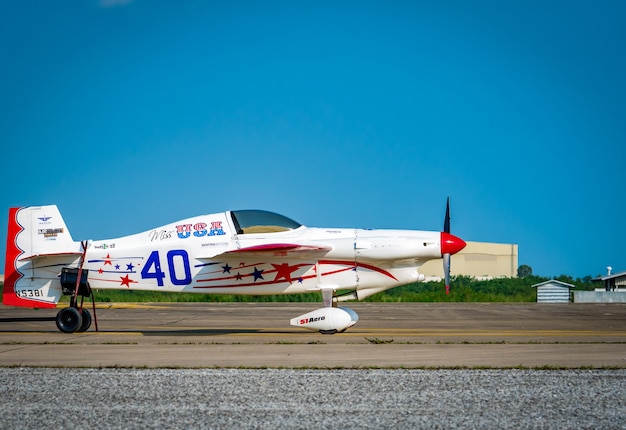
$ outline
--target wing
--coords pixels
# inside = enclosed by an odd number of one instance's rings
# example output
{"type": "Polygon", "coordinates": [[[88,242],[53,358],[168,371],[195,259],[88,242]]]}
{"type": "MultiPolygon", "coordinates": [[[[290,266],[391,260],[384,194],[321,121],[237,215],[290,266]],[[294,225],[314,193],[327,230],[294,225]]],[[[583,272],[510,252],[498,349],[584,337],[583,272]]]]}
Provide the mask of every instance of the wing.
{"type": "Polygon", "coordinates": [[[329,245],[310,244],[272,243],[274,244],[263,244],[226,251],[207,258],[250,255],[259,256],[261,255],[273,257],[313,258],[327,254],[333,247],[329,245]]]}

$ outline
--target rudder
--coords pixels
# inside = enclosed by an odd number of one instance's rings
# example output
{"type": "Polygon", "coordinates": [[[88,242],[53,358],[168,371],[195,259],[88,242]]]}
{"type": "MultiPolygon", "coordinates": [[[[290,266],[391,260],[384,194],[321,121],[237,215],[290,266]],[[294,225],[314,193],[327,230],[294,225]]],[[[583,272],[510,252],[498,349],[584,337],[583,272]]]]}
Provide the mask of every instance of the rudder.
{"type": "Polygon", "coordinates": [[[14,208],[9,209],[9,215],[5,267],[5,277],[3,293],[3,304],[14,306],[45,308],[55,307],[62,294],[59,275],[63,267],[75,266],[81,255],[79,242],[74,242],[57,207],[53,205],[45,206],[14,208]]]}

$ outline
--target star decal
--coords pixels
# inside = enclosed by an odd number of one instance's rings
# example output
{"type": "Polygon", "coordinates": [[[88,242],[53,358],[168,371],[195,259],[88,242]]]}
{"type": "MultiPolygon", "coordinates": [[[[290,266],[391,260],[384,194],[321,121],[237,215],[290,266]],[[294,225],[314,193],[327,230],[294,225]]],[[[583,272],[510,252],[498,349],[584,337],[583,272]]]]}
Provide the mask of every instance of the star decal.
{"type": "Polygon", "coordinates": [[[291,274],[299,268],[299,266],[291,266],[287,263],[277,264],[271,264],[276,270],[276,278],[273,280],[276,281],[283,279],[290,283],[292,282],[291,274]]]}
{"type": "Polygon", "coordinates": [[[255,267],[254,270],[255,271],[251,274],[254,276],[254,280],[255,282],[259,279],[263,280],[264,279],[262,275],[262,274],[264,270],[260,270],[255,267]]]}
{"type": "Polygon", "coordinates": [[[98,273],[100,274],[104,273],[104,270],[101,268],[99,268],[98,273]]]}
{"type": "Polygon", "coordinates": [[[121,285],[126,285],[129,289],[130,287],[130,283],[137,283],[137,281],[131,280],[127,274],[125,277],[120,277],[121,281],[121,285]]]}
{"type": "Polygon", "coordinates": [[[230,271],[232,267],[229,266],[227,262],[224,266],[221,266],[223,270],[223,273],[229,273],[230,275],[230,271]]]}
{"type": "Polygon", "coordinates": [[[116,270],[119,270],[120,269],[120,265],[118,264],[116,264],[115,267],[116,270]]]}
{"type": "Polygon", "coordinates": [[[106,256],[104,261],[104,265],[112,265],[110,254],[106,254],[108,255],[106,256]]]}
{"type": "Polygon", "coordinates": [[[133,264],[131,263],[129,264],[127,264],[127,270],[132,272],[134,268],[133,264]]]}
{"type": "Polygon", "coordinates": [[[236,281],[237,279],[238,281],[243,279],[242,275],[238,272],[236,276],[235,277],[236,281]]]}

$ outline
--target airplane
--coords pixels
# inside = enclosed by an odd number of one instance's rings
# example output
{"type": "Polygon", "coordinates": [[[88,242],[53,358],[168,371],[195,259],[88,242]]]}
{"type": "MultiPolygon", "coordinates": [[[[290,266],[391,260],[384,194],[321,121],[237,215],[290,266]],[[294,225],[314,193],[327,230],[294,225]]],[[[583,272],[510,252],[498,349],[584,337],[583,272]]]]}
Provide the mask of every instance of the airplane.
{"type": "Polygon", "coordinates": [[[291,319],[291,325],[327,334],[344,332],[358,321],[358,315],[350,308],[337,306],[339,302],[362,299],[391,288],[424,280],[418,269],[425,261],[443,258],[446,294],[450,284],[450,256],[463,249],[467,243],[450,233],[450,202],[448,197],[443,231],[337,228],[310,228],[280,214],[261,210],[236,210],[193,217],[135,234],[114,239],[74,241],[56,205],[10,208],[9,215],[3,300],[4,305],[38,308],[55,308],[63,295],[69,296],[69,306],[59,309],[56,318],[57,328],[64,333],[84,332],[90,328],[93,318],[84,305],[85,296],[91,298],[96,331],[98,330],[93,290],[118,289],[241,295],[270,295],[318,292],[322,295],[323,307],[291,319]]]}

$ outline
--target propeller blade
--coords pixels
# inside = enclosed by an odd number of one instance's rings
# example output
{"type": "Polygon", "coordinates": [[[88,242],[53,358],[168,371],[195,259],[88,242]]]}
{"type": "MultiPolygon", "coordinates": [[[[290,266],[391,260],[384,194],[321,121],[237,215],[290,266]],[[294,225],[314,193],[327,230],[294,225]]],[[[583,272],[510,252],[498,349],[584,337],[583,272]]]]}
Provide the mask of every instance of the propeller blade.
{"type": "Polygon", "coordinates": [[[445,281],[446,295],[449,295],[450,291],[450,258],[451,254],[447,253],[443,255],[443,265],[444,269],[445,281]]]}
{"type": "Polygon", "coordinates": [[[450,233],[450,199],[448,196],[447,200],[446,211],[444,222],[444,226],[443,231],[446,233],[450,233]]]}

